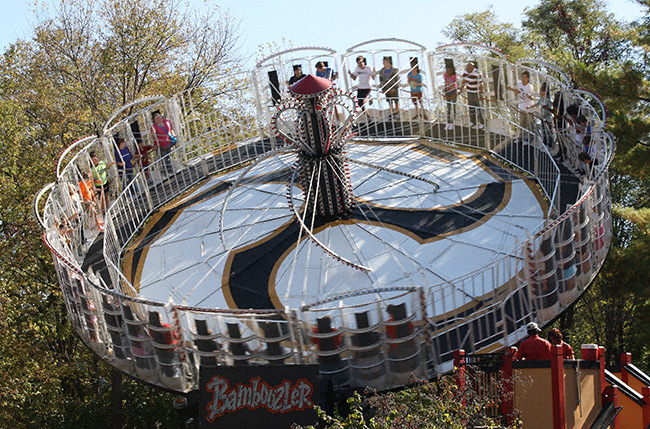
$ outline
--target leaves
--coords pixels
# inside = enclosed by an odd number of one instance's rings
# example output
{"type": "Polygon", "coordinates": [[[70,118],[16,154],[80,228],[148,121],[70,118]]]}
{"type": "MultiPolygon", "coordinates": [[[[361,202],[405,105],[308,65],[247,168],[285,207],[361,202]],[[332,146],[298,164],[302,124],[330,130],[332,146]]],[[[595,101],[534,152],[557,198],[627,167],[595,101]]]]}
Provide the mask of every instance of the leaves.
{"type": "MultiPolygon", "coordinates": [[[[480,394],[471,388],[460,390],[450,375],[434,381],[419,381],[399,391],[372,395],[365,401],[357,391],[346,400],[350,406],[350,412],[347,416],[336,419],[319,411],[319,417],[333,428],[370,429],[461,429],[469,427],[505,427],[498,423],[496,418],[488,417],[488,408],[493,405],[493,399],[488,396],[487,391],[499,391],[504,387],[496,385],[491,389],[484,389],[485,394],[480,394]]],[[[466,386],[472,386],[471,376],[467,375],[466,386]]],[[[521,427],[517,420],[510,428],[521,427]]]]}
{"type": "Polygon", "coordinates": [[[637,364],[644,368],[650,368],[650,289],[647,282],[650,277],[650,241],[648,231],[650,219],[650,4],[646,1],[638,1],[645,9],[645,16],[636,23],[618,22],[607,10],[604,2],[597,0],[541,0],[526,10],[522,26],[523,34],[518,35],[511,24],[501,23],[491,10],[456,17],[444,30],[444,34],[456,41],[474,41],[498,48],[516,58],[522,56],[541,58],[566,72],[576,88],[583,88],[600,96],[608,109],[607,128],[616,138],[616,154],[611,167],[611,199],[614,207],[612,217],[614,232],[609,256],[596,282],[580,301],[559,319],[558,326],[577,344],[598,342],[606,347],[608,364],[617,364],[620,352],[633,351],[638,358],[637,364]]]}
{"type": "MultiPolygon", "coordinates": [[[[50,256],[40,240],[41,231],[31,213],[32,196],[53,178],[53,167],[60,151],[79,136],[98,132],[115,108],[137,98],[155,94],[170,95],[236,69],[237,22],[210,5],[202,13],[191,10],[179,0],[68,0],[60,2],[52,12],[38,18],[32,41],[12,44],[0,58],[0,186],[3,197],[0,201],[0,363],[0,427],[107,427],[110,423],[110,369],[81,343],[69,323],[50,256]]],[[[527,11],[522,34],[513,24],[501,23],[492,10],[457,17],[444,29],[447,36],[458,41],[477,41],[500,49],[514,59],[530,55],[553,62],[569,73],[575,84],[600,94],[609,108],[608,129],[616,136],[618,145],[612,176],[614,246],[599,278],[575,308],[575,315],[566,327],[569,339],[579,343],[596,342],[606,345],[609,363],[614,363],[620,351],[632,351],[639,366],[650,368],[650,302],[649,273],[650,141],[650,17],[646,1],[646,17],[633,24],[616,22],[599,0],[543,0],[527,11]]],[[[444,384],[421,385],[377,400],[378,415],[368,423],[359,407],[351,416],[357,427],[408,427],[424,417],[452,427],[460,413],[473,413],[481,407],[460,409],[452,387],[444,384]]],[[[169,395],[129,379],[124,381],[124,422],[127,427],[151,427],[158,424],[174,424],[169,395]]],[[[212,88],[212,92],[221,94],[233,88],[212,88]]],[[[234,90],[227,95],[235,100],[238,95],[234,90]]]]}
{"type": "Polygon", "coordinates": [[[607,12],[605,3],[599,0],[541,0],[538,5],[525,11],[526,18],[522,23],[523,28],[529,32],[528,39],[533,43],[540,57],[550,62],[562,66],[569,62],[573,62],[591,66],[604,67],[612,61],[622,58],[628,46],[626,35],[627,27],[616,21],[613,15],[607,12]]]}
{"type": "MultiPolygon", "coordinates": [[[[67,0],[59,2],[51,13],[38,17],[32,41],[12,44],[0,58],[0,185],[3,194],[0,203],[0,348],[0,427],[109,427],[112,419],[110,369],[80,341],[69,322],[50,254],[41,241],[42,232],[33,215],[33,197],[45,184],[54,180],[54,169],[59,155],[66,146],[81,136],[100,132],[106,120],[116,108],[134,99],[153,94],[174,94],[188,86],[209,80],[234,60],[233,50],[237,35],[233,21],[210,6],[198,16],[178,1],[134,0],[67,0]],[[199,34],[205,35],[201,44],[195,37],[199,34]]],[[[159,424],[171,426],[174,418],[170,395],[129,379],[123,382],[124,422],[129,427],[152,427],[159,424]]]]}
{"type": "Polygon", "coordinates": [[[502,23],[496,15],[491,6],[486,11],[464,14],[453,19],[441,32],[453,41],[462,42],[475,42],[490,47],[499,49],[512,60],[519,58],[524,56],[525,49],[519,36],[519,31],[512,23],[502,23]]]}

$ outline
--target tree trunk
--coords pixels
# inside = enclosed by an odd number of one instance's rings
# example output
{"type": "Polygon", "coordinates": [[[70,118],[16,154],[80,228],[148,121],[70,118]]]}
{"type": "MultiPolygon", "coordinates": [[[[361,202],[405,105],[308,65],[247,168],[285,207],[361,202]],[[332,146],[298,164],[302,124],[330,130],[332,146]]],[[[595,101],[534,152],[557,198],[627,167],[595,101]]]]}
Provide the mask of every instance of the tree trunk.
{"type": "Polygon", "coordinates": [[[122,429],[123,425],[122,412],[122,373],[113,367],[111,370],[111,395],[112,425],[112,429],[122,429]]]}
{"type": "Polygon", "coordinates": [[[574,323],[575,306],[573,304],[568,308],[561,314],[559,322],[560,326],[560,330],[564,335],[566,331],[570,331],[573,327],[574,323]]]}

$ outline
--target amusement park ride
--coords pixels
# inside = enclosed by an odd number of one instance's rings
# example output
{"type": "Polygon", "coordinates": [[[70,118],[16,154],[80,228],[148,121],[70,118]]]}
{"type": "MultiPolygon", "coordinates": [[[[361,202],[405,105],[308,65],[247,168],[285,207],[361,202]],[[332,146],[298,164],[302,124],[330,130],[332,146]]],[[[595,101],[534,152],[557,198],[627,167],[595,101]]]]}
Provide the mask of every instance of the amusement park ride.
{"type": "Polygon", "coordinates": [[[380,39],[355,45],[341,55],[327,48],[296,48],[272,55],[257,63],[255,69],[169,98],[155,97],[139,100],[117,110],[100,136],[85,137],[71,145],[58,160],[56,181],[42,190],[35,203],[45,242],[52,254],[71,323],[82,340],[107,363],[136,378],[178,392],[196,391],[202,366],[225,366],[319,364],[320,376],[338,386],[373,387],[381,391],[406,384],[411,374],[424,378],[452,370],[454,349],[493,353],[523,340],[528,322],[548,324],[580,296],[593,280],[605,259],[611,239],[608,169],[615,148],[611,136],[604,131],[604,108],[594,95],[573,88],[560,70],[537,60],[510,62],[498,51],[474,44],[445,45],[432,50],[406,40],[380,39]],[[81,188],[94,173],[90,152],[109,162],[116,157],[116,139],[125,138],[132,154],[155,143],[151,116],[161,110],[179,138],[171,153],[162,157],[154,147],[129,183],[113,165],[108,170],[111,187],[86,200],[81,188]],[[508,91],[526,70],[536,91],[544,84],[559,110],[547,133],[519,126],[516,96],[508,91]],[[455,65],[459,80],[469,60],[482,72],[484,89],[480,107],[469,105],[462,92],[455,103],[451,127],[448,123],[442,76],[446,65],[455,65]],[[351,76],[360,54],[380,73],[382,59],[389,56],[399,75],[393,81],[398,101],[389,103],[386,89],[374,86],[366,103],[360,108],[351,76]],[[584,115],[590,129],[590,146],[577,146],[571,114],[584,115]],[[415,110],[406,75],[419,71],[423,77],[422,109],[415,110]],[[318,61],[339,72],[338,82],[313,76],[318,61]],[[307,76],[288,87],[291,66],[299,63],[307,76]],[[586,150],[595,162],[583,166],[576,155],[586,150]],[[484,128],[469,123],[470,114],[483,120],[484,128]]]}

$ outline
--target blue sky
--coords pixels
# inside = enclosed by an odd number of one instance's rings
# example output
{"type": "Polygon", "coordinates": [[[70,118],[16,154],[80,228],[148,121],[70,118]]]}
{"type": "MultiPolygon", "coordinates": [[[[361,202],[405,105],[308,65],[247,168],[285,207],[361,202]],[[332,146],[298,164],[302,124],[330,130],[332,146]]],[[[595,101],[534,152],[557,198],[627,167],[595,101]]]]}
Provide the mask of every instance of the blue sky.
{"type": "MultiPolygon", "coordinates": [[[[340,52],[357,43],[376,38],[394,37],[408,39],[432,48],[447,41],[440,31],[456,16],[472,12],[485,11],[490,4],[503,22],[510,22],[518,26],[525,8],[535,6],[538,1],[494,0],[449,1],[433,0],[376,0],[372,1],[330,0],[320,2],[275,0],[226,0],[217,3],[240,23],[242,55],[251,66],[260,46],[270,42],[282,44],[282,40],[291,41],[294,46],[324,46],[334,48],[340,52]]],[[[3,12],[0,16],[0,45],[4,48],[19,38],[30,38],[36,19],[33,12],[34,8],[32,1],[3,0],[3,12]]],[[[607,0],[608,8],[619,18],[629,21],[639,18],[643,9],[631,0],[607,0]]],[[[200,7],[208,0],[189,0],[191,4],[200,7]]],[[[58,2],[51,0],[43,0],[45,4],[58,2]]]]}

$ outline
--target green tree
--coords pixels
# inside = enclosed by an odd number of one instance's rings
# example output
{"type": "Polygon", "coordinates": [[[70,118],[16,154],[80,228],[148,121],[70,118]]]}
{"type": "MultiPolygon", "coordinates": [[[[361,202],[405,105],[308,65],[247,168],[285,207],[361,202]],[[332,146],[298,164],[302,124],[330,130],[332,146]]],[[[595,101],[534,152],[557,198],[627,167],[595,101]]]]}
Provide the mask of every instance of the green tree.
{"type": "Polygon", "coordinates": [[[122,0],[72,0],[61,2],[54,15],[41,17],[41,24],[37,26],[34,49],[43,70],[61,85],[60,91],[65,101],[76,102],[87,109],[97,128],[105,122],[116,107],[145,96],[154,94],[171,95],[186,89],[196,87],[222,74],[231,73],[237,66],[238,23],[226,15],[222,16],[217,8],[208,6],[202,13],[191,9],[179,0],[137,0],[130,2],[122,0]]]}
{"type": "Polygon", "coordinates": [[[513,59],[517,59],[525,55],[525,48],[519,36],[519,31],[513,24],[501,22],[499,18],[490,6],[486,11],[470,13],[455,17],[441,32],[453,42],[475,42],[489,47],[498,49],[503,53],[513,59]]]}
{"type": "Polygon", "coordinates": [[[607,12],[605,2],[598,0],[541,0],[538,5],[525,11],[526,18],[522,23],[523,29],[529,33],[527,39],[541,57],[550,62],[562,65],[568,62],[581,65],[607,67],[611,61],[615,61],[625,55],[626,50],[629,46],[626,42],[627,32],[626,26],[616,20],[612,14],[607,12]]]}
{"type": "Polygon", "coordinates": [[[649,73],[646,51],[648,47],[649,23],[647,2],[643,2],[646,9],[645,18],[632,24],[618,22],[606,10],[604,2],[593,0],[541,0],[538,5],[526,11],[526,18],[522,25],[526,32],[525,39],[535,41],[534,47],[539,56],[557,64],[566,71],[576,86],[585,88],[599,95],[608,108],[607,128],[617,139],[617,151],[610,170],[614,233],[610,253],[600,274],[584,298],[562,316],[559,323],[560,328],[566,331],[570,339],[579,342],[597,342],[606,347],[608,364],[616,364],[622,351],[633,351],[643,367],[650,367],[648,343],[650,332],[647,322],[650,306],[648,289],[650,244],[648,237],[650,183],[649,178],[650,148],[646,145],[650,127],[648,104],[649,73]]]}
{"type": "Polygon", "coordinates": [[[171,426],[174,418],[170,394],[129,379],[120,384],[123,410],[111,408],[112,381],[121,379],[79,340],[69,322],[50,255],[41,239],[42,232],[33,215],[32,204],[34,196],[45,184],[54,180],[54,167],[61,151],[75,139],[98,131],[114,109],[136,98],[156,94],[172,94],[194,85],[199,85],[236,66],[237,24],[228,17],[220,15],[218,9],[209,6],[201,13],[194,12],[177,1],[136,0],[132,2],[112,0],[94,1],[67,0],[61,2],[50,15],[40,18],[31,41],[16,41],[0,57],[0,184],[3,197],[0,202],[0,308],[0,427],[110,427],[113,420],[118,426],[137,427],[171,426]]]}
{"type": "MultiPolygon", "coordinates": [[[[452,376],[446,376],[434,381],[418,381],[404,389],[394,392],[387,392],[370,396],[367,401],[362,401],[361,395],[356,392],[347,400],[350,410],[349,414],[344,417],[335,418],[320,411],[318,416],[333,429],[351,428],[356,429],[443,429],[460,429],[469,427],[512,428],[520,427],[520,421],[515,417],[512,425],[504,426],[498,423],[497,418],[488,417],[490,407],[494,407],[494,398],[487,392],[502,391],[503,387],[497,383],[477,393],[473,388],[459,389],[452,376]]],[[[466,386],[473,386],[476,379],[466,373],[466,386]]],[[[480,378],[480,373],[473,376],[480,378]]]]}

